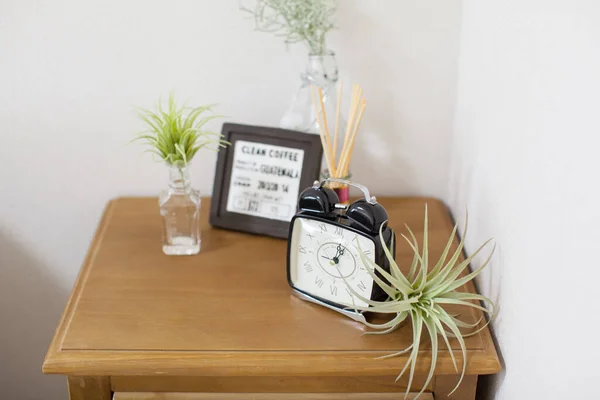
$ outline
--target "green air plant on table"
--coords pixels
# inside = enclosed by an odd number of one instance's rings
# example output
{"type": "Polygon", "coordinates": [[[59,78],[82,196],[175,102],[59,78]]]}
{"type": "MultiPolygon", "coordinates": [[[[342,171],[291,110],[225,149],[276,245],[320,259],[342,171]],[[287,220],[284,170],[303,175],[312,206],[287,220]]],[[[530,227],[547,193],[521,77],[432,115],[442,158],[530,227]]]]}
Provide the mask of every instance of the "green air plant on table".
{"type": "Polygon", "coordinates": [[[170,95],[167,110],[163,110],[160,100],[155,112],[138,107],[138,115],[146,123],[146,130],[137,135],[136,140],[145,140],[150,147],[149,151],[158,156],[170,166],[186,166],[200,149],[207,148],[218,151],[219,147],[225,147],[229,143],[221,139],[222,135],[202,129],[211,120],[223,117],[219,115],[201,116],[211,110],[211,106],[203,106],[192,108],[178,107],[172,94],[170,95]]]}
{"type": "Polygon", "coordinates": [[[397,380],[409,370],[409,379],[406,394],[408,395],[413,379],[421,341],[421,334],[426,330],[431,341],[432,358],[428,376],[419,395],[421,395],[431,380],[435,370],[439,345],[438,335],[444,341],[451,357],[455,369],[458,373],[457,362],[449,342],[449,338],[456,338],[460,346],[462,357],[462,370],[460,378],[453,392],[458,388],[466,372],[466,349],[464,338],[476,334],[488,325],[494,314],[494,303],[488,298],[479,294],[463,292],[457,290],[477,276],[489,262],[494,251],[493,249],[484,263],[474,271],[461,276],[471,261],[491,240],[487,241],[465,260],[461,260],[468,220],[457,248],[448,259],[449,254],[457,231],[455,227],[439,259],[429,268],[430,264],[428,247],[428,224],[427,207],[425,207],[424,230],[421,251],[414,233],[407,227],[410,238],[402,235],[413,252],[413,259],[407,276],[401,271],[380,235],[385,253],[390,262],[390,274],[372,261],[359,249],[362,261],[377,284],[388,296],[388,301],[374,301],[365,298],[355,291],[351,285],[347,285],[354,296],[367,303],[368,307],[349,306],[350,309],[386,314],[392,317],[389,321],[381,324],[365,323],[368,327],[375,329],[366,334],[385,334],[395,331],[405,320],[412,320],[413,344],[402,351],[381,357],[387,358],[409,353],[408,360],[399,374],[397,380]],[[471,324],[461,321],[458,315],[451,314],[444,308],[450,305],[468,307],[483,311],[489,317],[486,323],[477,328],[482,322],[483,317],[475,323],[471,324]],[[479,304],[482,301],[489,305],[491,310],[479,304]],[[464,334],[460,328],[470,329],[472,331],[464,334]]]}
{"type": "Polygon", "coordinates": [[[327,47],[327,34],[336,28],[334,18],[338,2],[337,0],[247,0],[252,2],[252,6],[242,6],[241,9],[253,17],[256,30],[270,33],[283,38],[286,45],[302,43],[308,51],[308,56],[306,68],[300,75],[300,85],[287,111],[280,120],[280,127],[306,132],[318,133],[318,123],[312,106],[309,88],[312,85],[319,87],[323,92],[325,105],[332,116],[335,111],[337,92],[335,88],[338,81],[338,70],[335,53],[327,47]]]}
{"type": "Polygon", "coordinates": [[[163,252],[168,255],[188,255],[197,254],[201,248],[200,227],[200,194],[191,188],[188,165],[200,149],[206,148],[217,151],[230,143],[223,140],[220,134],[205,130],[204,126],[210,121],[221,116],[217,115],[204,116],[212,107],[206,106],[191,108],[176,105],[173,95],[170,95],[166,111],[159,102],[156,112],[138,108],[138,115],[146,125],[146,129],[137,135],[136,140],[144,141],[149,147],[148,151],[165,162],[170,167],[168,189],[161,193],[159,203],[163,226],[163,252]]]}

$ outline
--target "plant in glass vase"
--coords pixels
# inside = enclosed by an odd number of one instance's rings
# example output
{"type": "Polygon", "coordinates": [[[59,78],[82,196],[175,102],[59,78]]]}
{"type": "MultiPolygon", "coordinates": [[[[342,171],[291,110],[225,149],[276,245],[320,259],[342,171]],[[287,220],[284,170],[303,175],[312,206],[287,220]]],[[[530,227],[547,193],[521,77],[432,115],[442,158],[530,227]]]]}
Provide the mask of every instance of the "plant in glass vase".
{"type": "Polygon", "coordinates": [[[284,38],[286,45],[297,43],[303,43],[308,51],[308,60],[306,69],[301,75],[301,83],[286,114],[281,118],[280,127],[314,133],[318,132],[318,122],[311,106],[310,86],[314,85],[322,88],[324,101],[327,107],[335,107],[336,101],[336,93],[335,89],[338,79],[338,70],[334,52],[327,47],[326,39],[328,32],[336,28],[333,22],[333,18],[337,5],[337,0],[255,0],[253,8],[242,6],[243,10],[253,15],[257,30],[271,33],[284,38]]]}
{"type": "Polygon", "coordinates": [[[192,108],[184,106],[178,107],[172,94],[168,102],[168,106],[165,111],[159,101],[156,111],[138,108],[138,115],[146,125],[146,129],[137,135],[136,140],[144,141],[151,148],[147,150],[166,163],[169,168],[169,181],[168,188],[160,194],[159,203],[163,226],[163,253],[170,255],[191,255],[200,252],[201,241],[199,220],[201,201],[199,192],[191,188],[189,169],[189,164],[199,150],[205,148],[217,151],[222,147],[226,147],[229,143],[223,140],[220,134],[204,130],[204,125],[212,119],[223,117],[219,115],[202,116],[211,110],[211,106],[203,106],[192,108]]]}

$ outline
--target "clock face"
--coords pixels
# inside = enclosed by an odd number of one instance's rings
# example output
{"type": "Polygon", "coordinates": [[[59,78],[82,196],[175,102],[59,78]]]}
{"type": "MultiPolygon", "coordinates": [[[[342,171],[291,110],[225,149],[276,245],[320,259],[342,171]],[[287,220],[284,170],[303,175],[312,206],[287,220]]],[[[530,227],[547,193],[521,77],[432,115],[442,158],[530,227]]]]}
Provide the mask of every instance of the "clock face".
{"type": "Polygon", "coordinates": [[[290,249],[290,280],[294,287],[308,293],[338,304],[368,306],[365,302],[355,297],[349,289],[348,285],[365,298],[370,298],[373,285],[373,280],[363,264],[359,251],[359,246],[369,259],[374,260],[375,248],[373,241],[363,236],[341,226],[328,223],[324,221],[301,218],[295,218],[293,228],[290,249]]]}

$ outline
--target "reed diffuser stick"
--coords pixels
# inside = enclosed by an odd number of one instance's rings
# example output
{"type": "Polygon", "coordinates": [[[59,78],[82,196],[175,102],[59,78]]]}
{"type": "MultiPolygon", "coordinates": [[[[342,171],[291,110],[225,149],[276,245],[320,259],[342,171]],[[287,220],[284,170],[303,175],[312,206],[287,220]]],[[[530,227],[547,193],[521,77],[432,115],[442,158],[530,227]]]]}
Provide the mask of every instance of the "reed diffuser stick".
{"type": "Polygon", "coordinates": [[[336,155],[338,148],[338,136],[340,117],[340,113],[342,94],[343,81],[340,79],[339,83],[337,100],[336,111],[336,116],[334,136],[333,143],[333,164],[336,165],[336,155]]]}
{"type": "Polygon", "coordinates": [[[324,131],[322,127],[321,118],[321,114],[319,110],[318,104],[321,102],[317,102],[315,91],[313,86],[311,86],[310,91],[315,112],[317,120],[320,130],[320,137],[325,156],[326,162],[331,172],[333,167],[334,169],[334,165],[330,157],[330,153],[328,145],[324,135],[324,131]]]}
{"type": "Polygon", "coordinates": [[[334,150],[332,147],[331,138],[328,127],[328,124],[324,102],[322,88],[318,87],[319,100],[321,108],[321,112],[323,121],[323,127],[325,132],[326,142],[328,147],[327,150],[329,152],[329,156],[331,161],[331,165],[333,166],[333,170],[330,169],[330,173],[334,174],[336,170],[335,162],[334,161],[335,157],[334,150]]]}
{"type": "MultiPolygon", "coordinates": [[[[351,135],[355,112],[354,111],[357,100],[356,96],[358,91],[356,83],[353,87],[351,102],[350,107],[350,113],[348,119],[346,130],[344,137],[344,142],[341,153],[338,163],[338,171],[341,166],[341,162],[348,150],[349,143],[349,139],[351,135]]],[[[338,177],[343,178],[343,175],[338,177]]]]}
{"type": "Polygon", "coordinates": [[[347,178],[349,171],[349,166],[355,145],[356,139],[366,107],[366,101],[363,97],[363,89],[357,84],[353,85],[348,121],[342,147],[341,153],[337,156],[337,147],[338,147],[342,86],[341,81],[338,90],[338,103],[336,106],[335,125],[333,136],[329,132],[323,94],[322,89],[311,86],[310,91],[319,129],[319,133],[325,156],[330,176],[337,178],[347,178]]]}
{"type": "Polygon", "coordinates": [[[338,162],[338,166],[337,168],[339,177],[343,178],[347,176],[347,173],[344,173],[343,167],[348,157],[350,148],[351,140],[354,129],[357,116],[359,109],[360,104],[360,100],[359,96],[361,91],[356,83],[353,87],[353,96],[351,102],[350,113],[348,123],[344,140],[344,145],[341,156],[338,162]]]}
{"type": "Polygon", "coordinates": [[[360,126],[364,112],[366,108],[366,101],[363,99],[362,103],[356,124],[353,132],[349,149],[348,154],[345,160],[345,164],[341,168],[342,174],[347,177],[348,172],[350,159],[351,159],[355,143],[356,136],[360,126]]]}

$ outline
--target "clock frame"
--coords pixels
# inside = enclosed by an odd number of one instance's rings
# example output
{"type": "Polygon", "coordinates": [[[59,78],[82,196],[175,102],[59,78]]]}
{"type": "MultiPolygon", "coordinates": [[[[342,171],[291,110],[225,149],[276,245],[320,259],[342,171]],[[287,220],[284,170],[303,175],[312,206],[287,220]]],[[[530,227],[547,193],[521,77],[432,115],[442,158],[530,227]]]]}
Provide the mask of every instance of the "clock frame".
{"type": "MultiPolygon", "coordinates": [[[[336,227],[340,227],[345,230],[361,236],[373,242],[374,246],[374,262],[386,271],[390,271],[389,261],[386,256],[378,233],[374,234],[361,230],[354,226],[349,218],[343,214],[338,214],[334,217],[325,217],[306,212],[301,211],[294,216],[290,223],[289,239],[287,249],[287,279],[290,286],[294,290],[294,294],[301,298],[318,304],[342,313],[354,319],[359,320],[365,319],[362,315],[347,309],[348,305],[340,304],[296,287],[292,281],[291,276],[291,252],[299,250],[291,248],[294,242],[293,237],[294,224],[297,219],[306,219],[324,223],[336,227]]],[[[385,227],[382,233],[386,246],[391,249],[392,254],[395,258],[395,234],[390,227],[385,227]]],[[[374,281],[370,295],[371,300],[383,301],[388,296],[374,281]]],[[[387,280],[376,270],[375,274],[384,281],[387,280]]]]}

